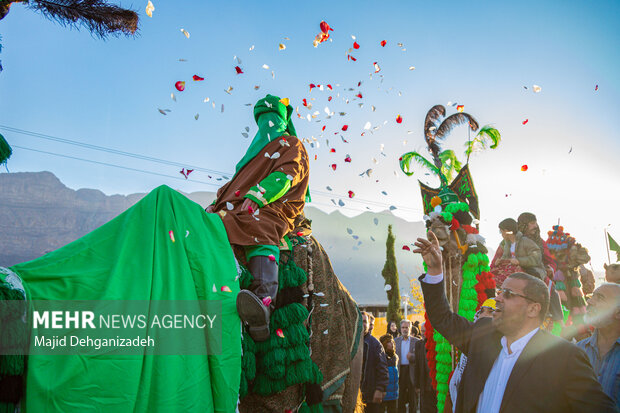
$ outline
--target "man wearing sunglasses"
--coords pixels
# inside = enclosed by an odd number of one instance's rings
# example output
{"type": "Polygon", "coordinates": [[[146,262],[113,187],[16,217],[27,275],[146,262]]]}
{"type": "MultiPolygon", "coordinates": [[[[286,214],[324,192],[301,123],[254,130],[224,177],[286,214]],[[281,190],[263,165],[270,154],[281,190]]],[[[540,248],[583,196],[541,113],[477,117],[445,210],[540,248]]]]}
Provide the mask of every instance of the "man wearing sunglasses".
{"type": "Polygon", "coordinates": [[[614,402],[604,393],[596,378],[585,353],[575,345],[538,329],[547,314],[549,302],[548,290],[543,281],[526,273],[514,273],[504,281],[496,297],[496,307],[492,319],[483,318],[474,323],[451,312],[444,290],[441,248],[435,234],[428,232],[428,239],[418,238],[414,252],[420,253],[429,270],[420,278],[427,314],[434,328],[469,358],[459,386],[455,412],[472,413],[500,413],[543,412],[547,413],[580,412],[618,412],[614,402]]]}

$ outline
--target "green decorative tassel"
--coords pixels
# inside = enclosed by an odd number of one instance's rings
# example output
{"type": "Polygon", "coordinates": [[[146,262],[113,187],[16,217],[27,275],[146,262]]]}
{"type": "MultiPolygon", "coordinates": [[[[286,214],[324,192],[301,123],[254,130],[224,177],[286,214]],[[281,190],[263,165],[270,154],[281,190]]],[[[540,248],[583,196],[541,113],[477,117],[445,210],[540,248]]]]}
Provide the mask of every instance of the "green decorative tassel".
{"type": "Polygon", "coordinates": [[[12,149],[8,143],[3,136],[3,135],[0,134],[0,165],[2,165],[6,163],[11,156],[12,154],[12,149]]]}

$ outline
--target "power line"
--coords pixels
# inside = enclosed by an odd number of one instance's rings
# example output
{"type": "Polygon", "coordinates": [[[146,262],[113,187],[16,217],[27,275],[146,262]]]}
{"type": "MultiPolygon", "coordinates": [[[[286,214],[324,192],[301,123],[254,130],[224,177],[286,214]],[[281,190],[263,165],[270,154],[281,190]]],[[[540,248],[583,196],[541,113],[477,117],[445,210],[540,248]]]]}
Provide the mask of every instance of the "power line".
{"type": "MultiPolygon", "coordinates": [[[[15,148],[51,155],[85,162],[122,169],[154,175],[174,179],[199,183],[219,187],[220,185],[218,184],[202,181],[192,179],[188,179],[150,171],[113,164],[76,157],[62,154],[25,147],[17,145],[11,145],[15,148]]],[[[369,210],[365,211],[345,206],[336,206],[339,208],[359,212],[373,212],[374,214],[389,215],[386,211],[377,212],[369,210]]],[[[311,205],[317,205],[325,207],[336,207],[332,205],[315,201],[312,201],[311,205]]]]}
{"type": "Polygon", "coordinates": [[[150,174],[169,178],[174,179],[199,183],[219,187],[219,184],[211,183],[203,181],[188,179],[155,172],[145,170],[136,168],[132,168],[114,164],[86,159],[72,156],[61,154],[30,148],[14,145],[12,147],[50,155],[82,161],[111,167],[150,174]]]}
{"type": "Polygon", "coordinates": [[[182,163],[147,156],[119,150],[85,143],[30,131],[25,130],[2,125],[0,125],[0,129],[6,130],[12,132],[48,140],[67,144],[104,152],[124,156],[142,160],[191,169],[219,175],[227,179],[230,174],[225,172],[203,168],[198,166],[189,165],[182,163]]]}
{"type": "MultiPolygon", "coordinates": [[[[209,169],[201,167],[133,153],[91,144],[26,130],[12,127],[4,125],[0,125],[0,129],[8,131],[38,138],[81,147],[88,149],[124,156],[151,162],[196,170],[222,176],[225,179],[229,179],[228,176],[232,174],[226,172],[209,169]]],[[[73,159],[129,170],[167,177],[182,180],[186,180],[183,178],[147,171],[140,169],[127,167],[65,155],[28,148],[19,147],[22,149],[73,159]]],[[[361,198],[349,199],[348,202],[385,208],[393,206],[386,203],[379,202],[361,198]]],[[[321,196],[332,198],[340,198],[345,197],[323,191],[311,190],[311,194],[321,196]]],[[[418,213],[423,211],[418,208],[414,208],[392,205],[402,211],[418,213]]],[[[192,182],[202,183],[216,186],[216,184],[191,179],[187,179],[192,182]]]]}

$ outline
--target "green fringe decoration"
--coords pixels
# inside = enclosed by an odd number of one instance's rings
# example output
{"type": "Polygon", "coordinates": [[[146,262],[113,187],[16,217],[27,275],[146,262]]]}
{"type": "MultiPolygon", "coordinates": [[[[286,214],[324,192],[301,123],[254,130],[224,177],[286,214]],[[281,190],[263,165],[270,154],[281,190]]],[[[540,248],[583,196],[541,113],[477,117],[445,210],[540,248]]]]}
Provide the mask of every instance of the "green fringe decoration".
{"type": "Polygon", "coordinates": [[[445,211],[453,214],[458,211],[469,212],[469,207],[467,203],[463,202],[460,202],[456,203],[450,204],[446,206],[445,211]]]}
{"type": "MultiPolygon", "coordinates": [[[[310,358],[309,345],[309,332],[304,324],[310,315],[307,309],[302,303],[292,303],[277,309],[271,314],[270,325],[270,338],[263,342],[254,342],[248,334],[244,332],[243,338],[242,377],[240,389],[240,399],[244,397],[251,392],[265,397],[282,391],[290,386],[304,383],[321,384],[323,377],[318,367],[310,358]],[[278,335],[278,330],[282,331],[283,338],[278,335]]],[[[307,275],[305,271],[296,265],[290,252],[283,252],[279,264],[279,290],[286,288],[301,286],[307,282],[307,275]]],[[[240,282],[242,288],[248,288],[252,281],[252,275],[243,267],[240,282]]],[[[322,412],[321,403],[309,407],[309,412],[322,412]]]]}
{"type": "Polygon", "coordinates": [[[448,380],[452,367],[451,363],[452,359],[451,352],[451,347],[448,341],[439,333],[435,329],[433,337],[436,343],[435,349],[436,351],[436,370],[437,392],[437,404],[438,412],[443,412],[448,389],[448,380]]]}
{"type": "Polygon", "coordinates": [[[444,221],[449,224],[452,222],[453,217],[452,213],[448,212],[442,212],[441,215],[444,221]]]}
{"type": "Polygon", "coordinates": [[[12,149],[8,143],[3,136],[3,135],[0,134],[0,165],[2,165],[6,163],[11,156],[12,154],[12,149]]]}

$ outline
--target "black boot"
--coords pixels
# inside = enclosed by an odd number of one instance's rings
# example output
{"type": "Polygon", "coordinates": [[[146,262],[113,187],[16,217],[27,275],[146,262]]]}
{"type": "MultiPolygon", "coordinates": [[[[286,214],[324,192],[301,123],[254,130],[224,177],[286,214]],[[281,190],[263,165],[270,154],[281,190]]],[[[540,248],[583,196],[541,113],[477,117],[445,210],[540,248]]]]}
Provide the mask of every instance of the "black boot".
{"type": "Polygon", "coordinates": [[[249,270],[254,279],[249,290],[242,290],[237,297],[237,310],[240,317],[243,322],[248,324],[250,336],[256,341],[266,341],[270,337],[269,328],[269,320],[271,311],[275,308],[275,304],[278,288],[278,265],[276,261],[271,261],[267,256],[255,256],[250,259],[248,264],[249,270]],[[265,305],[263,299],[271,297],[271,303],[267,306],[265,305]]]}

